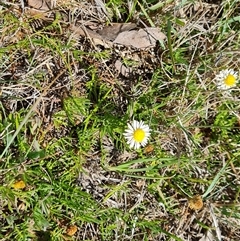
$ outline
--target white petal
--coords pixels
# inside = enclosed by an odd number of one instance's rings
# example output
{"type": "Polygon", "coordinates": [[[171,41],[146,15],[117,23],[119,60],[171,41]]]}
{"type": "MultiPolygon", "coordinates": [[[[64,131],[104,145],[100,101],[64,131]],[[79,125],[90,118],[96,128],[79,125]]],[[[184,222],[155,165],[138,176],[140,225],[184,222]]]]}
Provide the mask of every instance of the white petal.
{"type": "Polygon", "coordinates": [[[135,142],[135,149],[139,149],[140,147],[140,143],[139,142],[135,142]]]}

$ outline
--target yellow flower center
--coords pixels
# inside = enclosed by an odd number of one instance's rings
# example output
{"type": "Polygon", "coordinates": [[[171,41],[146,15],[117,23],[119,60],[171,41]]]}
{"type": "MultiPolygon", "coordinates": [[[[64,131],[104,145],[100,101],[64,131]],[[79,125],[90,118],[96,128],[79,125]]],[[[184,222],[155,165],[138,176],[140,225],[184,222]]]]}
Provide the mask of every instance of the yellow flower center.
{"type": "Polygon", "coordinates": [[[234,85],[236,82],[236,80],[234,76],[230,74],[225,78],[224,82],[225,84],[225,85],[230,87],[234,85]]]}
{"type": "Polygon", "coordinates": [[[137,142],[142,142],[145,136],[145,132],[141,129],[136,129],[133,134],[134,140],[137,142]]]}

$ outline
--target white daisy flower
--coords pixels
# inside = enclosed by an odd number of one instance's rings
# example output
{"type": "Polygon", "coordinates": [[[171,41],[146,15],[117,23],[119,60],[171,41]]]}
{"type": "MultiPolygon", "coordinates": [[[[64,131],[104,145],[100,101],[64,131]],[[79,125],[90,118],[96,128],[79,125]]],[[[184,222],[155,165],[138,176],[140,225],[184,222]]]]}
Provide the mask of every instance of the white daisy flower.
{"type": "Polygon", "coordinates": [[[227,90],[233,87],[235,87],[238,82],[238,73],[236,72],[232,69],[225,69],[227,70],[222,70],[217,76],[216,74],[215,80],[216,78],[218,88],[222,90],[227,90]]]}
{"type": "Polygon", "coordinates": [[[143,120],[139,122],[139,121],[134,120],[130,123],[128,123],[128,127],[123,134],[124,135],[127,142],[130,146],[130,148],[138,149],[141,146],[145,146],[147,143],[150,136],[150,131],[151,131],[148,125],[144,124],[143,120]]]}

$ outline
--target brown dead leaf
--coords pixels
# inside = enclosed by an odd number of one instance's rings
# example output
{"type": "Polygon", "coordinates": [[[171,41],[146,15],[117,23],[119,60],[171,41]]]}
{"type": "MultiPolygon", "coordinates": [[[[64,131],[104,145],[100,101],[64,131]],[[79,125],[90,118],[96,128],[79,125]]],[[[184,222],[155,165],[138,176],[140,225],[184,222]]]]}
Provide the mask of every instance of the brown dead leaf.
{"type": "Polygon", "coordinates": [[[69,26],[69,30],[73,32],[76,36],[82,36],[90,38],[94,40],[97,40],[95,41],[94,41],[97,46],[97,44],[102,45],[104,46],[104,38],[99,34],[98,33],[87,28],[82,27],[73,25],[74,24],[70,24],[69,26]]]}
{"type": "Polygon", "coordinates": [[[51,0],[28,0],[27,3],[28,1],[28,6],[39,10],[46,11],[50,10],[52,5],[51,4],[51,0]]]}
{"type": "Polygon", "coordinates": [[[123,32],[129,31],[137,27],[135,23],[112,23],[112,25],[110,26],[106,26],[102,29],[97,32],[104,38],[104,39],[112,41],[115,40],[120,33],[123,32]]]}
{"type": "Polygon", "coordinates": [[[77,232],[78,228],[76,225],[73,225],[69,226],[66,232],[68,236],[72,236],[77,232]]]}
{"type": "Polygon", "coordinates": [[[203,201],[201,195],[198,194],[194,196],[190,199],[189,200],[188,205],[190,209],[194,210],[198,210],[202,209],[203,205],[203,201]]]}
{"type": "Polygon", "coordinates": [[[149,27],[147,28],[146,28],[138,30],[124,31],[118,34],[118,35],[114,41],[113,40],[114,43],[123,45],[128,46],[133,46],[133,47],[141,49],[146,48],[153,47],[155,46],[157,41],[159,40],[161,41],[165,39],[167,37],[157,28],[149,27]]]}
{"type": "Polygon", "coordinates": [[[149,154],[153,152],[154,150],[154,146],[150,144],[149,144],[144,148],[144,152],[147,154],[149,154]]]}

